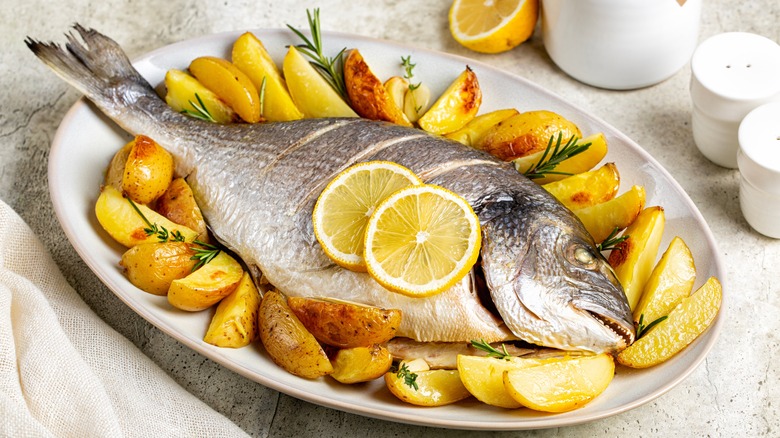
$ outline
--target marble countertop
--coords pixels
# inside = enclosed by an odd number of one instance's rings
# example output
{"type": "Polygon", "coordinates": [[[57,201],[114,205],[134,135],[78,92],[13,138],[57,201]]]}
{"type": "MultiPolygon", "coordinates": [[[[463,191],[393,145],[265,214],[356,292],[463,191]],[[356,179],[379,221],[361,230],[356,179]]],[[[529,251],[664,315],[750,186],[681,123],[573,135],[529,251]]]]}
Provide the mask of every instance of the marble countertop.
{"type": "MultiPolygon", "coordinates": [[[[780,368],[775,363],[780,340],[780,242],[753,232],[739,211],[738,172],[713,165],[697,151],[693,141],[690,124],[689,65],[659,85],[632,91],[611,91],[589,87],[566,76],[546,55],[538,29],[534,37],[516,49],[500,55],[481,55],[462,48],[449,35],[446,18],[450,0],[377,0],[368,8],[362,1],[326,0],[311,2],[225,0],[220,2],[166,1],[17,1],[0,0],[0,46],[0,165],[0,198],[13,207],[42,239],[67,279],[94,311],[137,346],[185,388],[254,436],[282,437],[305,436],[473,436],[474,432],[442,430],[376,420],[303,402],[250,381],[188,349],[143,320],[114,296],[82,262],[58,225],[48,193],[47,162],[49,146],[61,118],[80,95],[44,68],[23,45],[25,36],[62,42],[62,34],[75,22],[104,31],[119,42],[132,57],[161,46],[192,37],[229,30],[284,27],[288,23],[304,28],[306,7],[321,7],[323,28],[384,39],[470,57],[524,77],[552,91],[621,130],[651,154],[675,177],[699,208],[715,235],[727,270],[728,315],[719,340],[703,364],[678,386],[655,400],[623,414],[579,426],[532,432],[532,436],[776,436],[780,431],[780,368]]],[[[780,42],[780,3],[776,0],[741,2],[711,0],[703,2],[701,39],[726,31],[752,32],[780,42]]]]}

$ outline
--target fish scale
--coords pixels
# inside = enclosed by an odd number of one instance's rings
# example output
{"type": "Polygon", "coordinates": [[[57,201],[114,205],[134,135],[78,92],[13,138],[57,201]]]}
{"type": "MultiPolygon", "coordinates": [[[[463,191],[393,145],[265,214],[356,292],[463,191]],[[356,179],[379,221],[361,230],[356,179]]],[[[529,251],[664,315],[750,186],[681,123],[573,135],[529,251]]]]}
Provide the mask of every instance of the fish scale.
{"type": "Polygon", "coordinates": [[[521,339],[545,347],[615,353],[633,342],[635,334],[627,299],[615,275],[578,219],[543,189],[517,172],[511,164],[444,138],[414,129],[361,119],[310,119],[284,123],[217,125],[187,117],[171,110],[132,66],[120,47],[105,35],[75,25],[83,43],[69,34],[66,51],[55,44],[26,40],[28,47],[56,73],[86,95],[97,107],[129,133],[149,135],[175,156],[178,172],[186,177],[214,237],[237,254],[250,268],[288,296],[323,296],[401,310],[403,319],[397,333],[416,340],[462,342],[480,338],[488,342],[521,339]],[[313,235],[311,219],[313,205],[326,183],[353,163],[378,159],[392,161],[410,168],[427,180],[460,194],[472,205],[482,224],[481,270],[484,282],[474,270],[448,290],[432,297],[412,298],[386,290],[365,273],[352,272],[336,265],[325,255],[313,235]],[[482,285],[486,288],[492,303],[483,303],[482,285]]]}

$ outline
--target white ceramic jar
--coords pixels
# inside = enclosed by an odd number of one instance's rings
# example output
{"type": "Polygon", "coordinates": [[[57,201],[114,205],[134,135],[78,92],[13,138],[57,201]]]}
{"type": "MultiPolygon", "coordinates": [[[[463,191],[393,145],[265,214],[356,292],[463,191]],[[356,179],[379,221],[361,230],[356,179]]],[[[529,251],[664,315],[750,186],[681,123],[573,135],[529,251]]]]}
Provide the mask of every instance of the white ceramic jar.
{"type": "Polygon", "coordinates": [[[687,63],[697,44],[702,0],[541,0],[542,8],[541,16],[543,41],[549,56],[562,70],[577,80],[597,87],[620,90],[633,89],[649,86],[669,78],[687,63]]]}
{"type": "Polygon", "coordinates": [[[692,129],[694,141],[702,154],[716,164],[729,168],[738,168],[737,151],[739,146],[738,129],[743,118],[753,109],[768,102],[780,101],[780,45],[764,36],[741,32],[728,32],[713,36],[701,43],[695,51],[691,60],[692,129]]]}
{"type": "Polygon", "coordinates": [[[773,238],[780,238],[780,102],[773,102],[761,106],[751,111],[741,122],[738,130],[739,146],[737,157],[741,177],[740,188],[740,204],[744,217],[753,228],[760,233],[773,238]]]}

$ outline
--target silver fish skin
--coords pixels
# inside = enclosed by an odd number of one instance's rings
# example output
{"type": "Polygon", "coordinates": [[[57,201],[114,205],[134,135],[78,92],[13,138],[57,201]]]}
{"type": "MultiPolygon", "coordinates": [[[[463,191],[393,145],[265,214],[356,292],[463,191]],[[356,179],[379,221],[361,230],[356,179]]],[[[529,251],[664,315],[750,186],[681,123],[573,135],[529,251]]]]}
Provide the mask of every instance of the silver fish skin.
{"type": "Polygon", "coordinates": [[[61,77],[85,94],[99,109],[129,133],[149,135],[175,156],[178,173],[186,176],[214,236],[238,255],[256,275],[260,272],[275,287],[289,296],[324,296],[402,310],[403,319],[397,334],[420,341],[523,340],[544,347],[614,353],[626,347],[635,337],[630,309],[619,282],[579,220],[544,190],[517,172],[511,165],[460,144],[418,130],[362,119],[313,119],[282,123],[215,125],[173,112],[133,67],[119,46],[105,35],[75,25],[79,38],[69,33],[65,50],[55,44],[26,39],[27,46],[61,77]],[[314,237],[310,215],[319,193],[332,178],[352,164],[372,160],[389,160],[410,168],[426,182],[443,186],[465,197],[479,217],[482,227],[481,269],[485,279],[474,270],[451,289],[430,298],[411,298],[387,291],[366,274],[347,271],[330,262],[314,237]],[[485,284],[491,298],[481,296],[479,284],[485,284]]]}

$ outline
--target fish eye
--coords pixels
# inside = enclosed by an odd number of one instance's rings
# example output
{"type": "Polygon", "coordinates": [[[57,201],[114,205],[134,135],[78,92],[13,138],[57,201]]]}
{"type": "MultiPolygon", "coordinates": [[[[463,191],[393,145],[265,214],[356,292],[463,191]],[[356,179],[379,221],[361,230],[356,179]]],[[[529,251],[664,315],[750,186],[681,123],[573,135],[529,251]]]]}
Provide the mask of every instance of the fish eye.
{"type": "Polygon", "coordinates": [[[589,266],[595,262],[595,256],[587,249],[583,247],[577,247],[574,251],[574,259],[580,263],[585,266],[589,266]]]}

